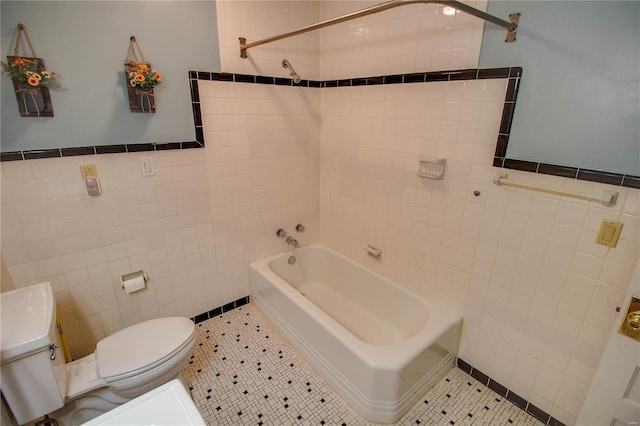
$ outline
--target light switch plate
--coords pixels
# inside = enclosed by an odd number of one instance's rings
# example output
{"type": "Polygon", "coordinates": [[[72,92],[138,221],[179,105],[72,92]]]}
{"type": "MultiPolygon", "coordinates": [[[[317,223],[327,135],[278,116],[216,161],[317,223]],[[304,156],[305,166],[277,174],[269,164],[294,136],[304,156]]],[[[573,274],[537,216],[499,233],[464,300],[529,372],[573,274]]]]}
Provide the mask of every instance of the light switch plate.
{"type": "Polygon", "coordinates": [[[141,172],[143,177],[152,176],[156,175],[155,174],[154,167],[152,157],[141,157],[140,160],[141,172]]]}
{"type": "Polygon", "coordinates": [[[609,220],[604,219],[601,224],[599,231],[596,238],[596,243],[610,247],[615,248],[617,244],[623,225],[623,223],[615,221],[609,220]]]}

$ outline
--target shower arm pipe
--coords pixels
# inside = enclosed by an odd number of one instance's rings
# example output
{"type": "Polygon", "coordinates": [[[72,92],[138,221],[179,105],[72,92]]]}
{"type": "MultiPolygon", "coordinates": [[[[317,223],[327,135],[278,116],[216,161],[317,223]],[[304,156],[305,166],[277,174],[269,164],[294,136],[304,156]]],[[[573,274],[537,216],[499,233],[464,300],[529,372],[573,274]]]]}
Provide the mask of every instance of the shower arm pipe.
{"type": "Polygon", "coordinates": [[[247,58],[247,49],[312,31],[333,25],[366,16],[404,5],[433,3],[448,6],[480,18],[484,20],[507,29],[507,36],[505,40],[507,42],[515,41],[519,17],[519,13],[514,13],[509,15],[509,21],[506,21],[482,11],[455,0],[390,0],[390,1],[373,6],[341,16],[310,25],[285,33],[248,43],[244,37],[240,37],[240,57],[247,58]]]}

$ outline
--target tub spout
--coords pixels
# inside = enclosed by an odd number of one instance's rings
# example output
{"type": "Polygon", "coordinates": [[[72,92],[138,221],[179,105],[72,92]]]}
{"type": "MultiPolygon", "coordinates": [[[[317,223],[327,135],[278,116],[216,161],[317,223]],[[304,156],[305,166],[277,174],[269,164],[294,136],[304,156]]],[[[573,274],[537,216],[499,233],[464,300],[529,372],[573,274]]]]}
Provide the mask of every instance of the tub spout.
{"type": "Polygon", "coordinates": [[[286,241],[286,243],[294,247],[294,248],[298,248],[299,246],[299,245],[298,241],[294,238],[290,236],[288,236],[285,241],[286,241]]]}

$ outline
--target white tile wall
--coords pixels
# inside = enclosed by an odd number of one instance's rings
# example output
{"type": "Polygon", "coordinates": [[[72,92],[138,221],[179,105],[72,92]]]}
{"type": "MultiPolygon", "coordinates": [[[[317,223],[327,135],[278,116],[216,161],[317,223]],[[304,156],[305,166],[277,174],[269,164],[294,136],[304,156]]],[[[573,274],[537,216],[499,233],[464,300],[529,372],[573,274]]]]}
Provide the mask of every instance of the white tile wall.
{"type": "Polygon", "coordinates": [[[306,243],[316,241],[318,233],[318,126],[319,92],[226,83],[201,82],[200,91],[207,149],[133,154],[117,154],[8,162],[2,163],[2,257],[14,286],[19,287],[45,280],[52,282],[63,327],[74,357],[79,357],[93,350],[98,340],[128,325],[155,317],[173,315],[193,316],[247,295],[246,271],[248,262],[285,249],[275,236],[275,230],[282,225],[290,230],[300,221],[308,228],[300,239],[306,243]],[[80,176],[79,164],[96,163],[104,194],[96,198],[87,195],[80,176]],[[144,267],[150,277],[147,289],[130,295],[120,289],[119,276],[144,267]],[[138,158],[153,157],[156,176],[142,178],[138,158]]]}
{"type": "MultiPolygon", "coordinates": [[[[482,20],[461,12],[450,15],[443,14],[444,6],[432,4],[416,4],[396,8],[322,29],[319,34],[320,72],[322,79],[334,79],[417,72],[471,68],[477,68],[484,24],[482,20]]],[[[319,1],[319,17],[322,21],[363,9],[383,2],[376,0],[364,1],[319,1]]],[[[465,1],[464,3],[481,10],[486,10],[487,1],[465,1]]]]}
{"type": "Polygon", "coordinates": [[[263,1],[259,0],[243,1],[224,0],[216,2],[222,71],[229,72],[281,77],[289,77],[289,72],[281,67],[282,59],[287,58],[303,79],[319,80],[318,32],[311,32],[268,44],[255,47],[248,50],[248,58],[244,59],[240,58],[239,37],[245,37],[248,43],[283,33],[318,22],[318,2],[314,0],[284,1],[263,1]]]}
{"type": "MultiPolygon", "coordinates": [[[[225,1],[216,2],[222,71],[283,77],[288,77],[288,73],[281,65],[282,59],[287,58],[303,79],[321,80],[477,67],[484,25],[484,21],[461,12],[450,15],[443,14],[443,5],[412,5],[400,7],[319,30],[299,35],[249,49],[247,59],[240,58],[238,37],[244,37],[250,42],[280,34],[322,21],[363,9],[382,2],[377,0],[357,1],[225,1]]],[[[486,10],[486,0],[464,2],[480,10],[486,10]]],[[[471,115],[479,111],[466,111],[471,115]]]]}
{"type": "Polygon", "coordinates": [[[568,425],[574,423],[616,319],[615,307],[625,305],[624,296],[638,259],[640,243],[638,198],[640,191],[523,172],[507,171],[511,179],[586,193],[597,193],[605,188],[621,191],[618,205],[609,209],[595,203],[492,185],[492,174],[504,170],[491,168],[506,80],[477,81],[324,89],[322,99],[320,216],[322,241],[427,298],[459,312],[465,318],[460,357],[568,425]],[[418,154],[448,158],[445,179],[437,182],[416,176],[418,154]],[[595,244],[595,236],[603,218],[623,221],[624,227],[618,247],[611,249],[595,244]],[[368,244],[379,246],[384,252],[382,262],[369,259],[362,248],[368,244]],[[425,108],[442,112],[439,122],[421,110],[425,108]],[[474,109],[482,112],[471,116],[462,112],[474,109]]]}

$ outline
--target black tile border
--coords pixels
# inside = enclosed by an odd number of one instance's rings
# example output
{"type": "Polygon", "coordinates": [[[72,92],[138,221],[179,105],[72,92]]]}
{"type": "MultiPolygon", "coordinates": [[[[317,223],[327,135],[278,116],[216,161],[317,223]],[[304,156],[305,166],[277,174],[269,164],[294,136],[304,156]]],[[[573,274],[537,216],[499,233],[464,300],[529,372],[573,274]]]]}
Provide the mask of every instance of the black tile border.
{"type": "Polygon", "coordinates": [[[228,303],[224,305],[213,309],[190,318],[195,324],[197,324],[206,320],[214,318],[222,314],[245,305],[250,302],[250,296],[247,295],[236,300],[228,303]]]}
{"type": "Polygon", "coordinates": [[[503,163],[503,167],[512,169],[537,173],[538,167],[538,163],[534,163],[520,160],[505,158],[503,163]]]}
{"type": "Polygon", "coordinates": [[[457,362],[457,367],[477,380],[481,383],[489,388],[515,405],[540,421],[544,424],[551,426],[565,426],[564,424],[550,415],[496,381],[491,378],[458,357],[457,362]]]}
{"type": "Polygon", "coordinates": [[[497,140],[494,161],[494,167],[532,172],[582,180],[586,180],[620,186],[640,189],[640,176],[621,174],[592,170],[579,169],[574,167],[526,161],[506,157],[506,153],[511,131],[515,108],[523,71],[521,67],[507,67],[503,68],[477,69],[468,69],[402,74],[321,81],[303,80],[298,84],[294,84],[291,79],[284,79],[275,77],[255,76],[251,77],[243,74],[193,72],[192,77],[204,80],[235,82],[244,82],[256,84],[281,85],[320,88],[355,87],[391,84],[406,84],[445,81],[457,81],[491,79],[508,79],[499,133],[497,140]]]}
{"type": "MultiPolygon", "coordinates": [[[[198,79],[206,80],[210,80],[212,73],[204,72],[188,71],[189,83],[193,112],[195,132],[195,140],[183,141],[174,141],[131,144],[123,144],[60,148],[7,152],[0,152],[0,162],[11,161],[17,161],[35,159],[69,157],[73,156],[111,154],[116,153],[133,153],[159,151],[181,149],[204,148],[204,134],[202,127],[198,79]]],[[[255,80],[254,76],[250,77],[255,80]]]]}
{"type": "Polygon", "coordinates": [[[179,142],[174,142],[172,143],[156,144],[156,150],[159,151],[177,149],[181,149],[181,146],[179,142]]]}
{"type": "Polygon", "coordinates": [[[110,145],[106,146],[99,146],[95,147],[96,149],[96,154],[122,153],[126,153],[126,145],[110,145]]]}
{"type": "Polygon", "coordinates": [[[25,160],[32,159],[52,158],[61,156],[61,149],[47,149],[43,150],[36,150],[22,151],[25,160]]]}
{"type": "Polygon", "coordinates": [[[62,148],[61,150],[62,156],[71,156],[90,155],[94,155],[95,153],[95,147],[93,146],[88,146],[86,147],[82,147],[62,148]]]}
{"type": "Polygon", "coordinates": [[[601,172],[592,170],[587,170],[579,169],[578,172],[578,177],[583,180],[604,183],[614,185],[621,185],[624,178],[624,176],[620,174],[610,173],[601,172]]]}
{"type": "Polygon", "coordinates": [[[496,393],[500,395],[501,396],[506,398],[508,393],[508,389],[497,382],[490,380],[488,385],[487,386],[496,393]]]}
{"type": "Polygon", "coordinates": [[[119,153],[201,148],[205,147],[201,111],[201,107],[198,80],[315,88],[355,87],[390,84],[406,84],[445,81],[457,81],[507,78],[508,80],[500,127],[495,150],[493,166],[496,167],[544,174],[640,189],[640,176],[607,172],[507,158],[506,154],[522,73],[522,67],[506,67],[483,69],[467,69],[425,72],[322,81],[310,80],[302,80],[296,84],[292,79],[257,75],[195,71],[188,72],[196,141],[177,141],[137,144],[129,144],[43,150],[4,152],[0,153],[0,162],[97,154],[119,153]]]}
{"type": "Polygon", "coordinates": [[[476,379],[478,381],[484,385],[487,386],[489,385],[490,378],[479,370],[472,367],[472,369],[470,375],[476,379]]]}
{"type": "Polygon", "coordinates": [[[17,151],[13,152],[4,152],[0,153],[0,160],[1,162],[10,161],[17,161],[24,160],[23,153],[23,151],[17,151]]]}
{"type": "MultiPolygon", "coordinates": [[[[481,79],[507,78],[510,77],[510,68],[495,68],[491,69],[478,69],[478,78],[481,79]]],[[[521,70],[520,73],[521,75],[521,70]]]]}
{"type": "Polygon", "coordinates": [[[622,186],[633,188],[640,189],[640,177],[631,176],[629,175],[625,175],[623,179],[622,186]]]}
{"type": "Polygon", "coordinates": [[[545,174],[565,177],[570,178],[577,178],[578,173],[578,169],[573,167],[567,167],[540,163],[537,168],[537,172],[541,174],[545,174]]]}
{"type": "Polygon", "coordinates": [[[87,155],[97,155],[119,153],[133,153],[181,149],[204,148],[204,139],[202,127],[196,127],[196,141],[147,143],[135,144],[104,145],[85,147],[75,147],[41,150],[36,150],[5,152],[0,152],[0,162],[16,161],[36,159],[69,157],[87,155]]]}
{"type": "MultiPolygon", "coordinates": [[[[13,152],[4,152],[0,153],[0,162],[27,160],[33,159],[54,158],[88,155],[95,155],[119,153],[131,153],[155,151],[161,151],[174,149],[204,148],[203,137],[201,137],[202,142],[198,141],[172,142],[110,145],[105,145],[86,147],[76,147],[42,150],[17,151],[13,152]]],[[[199,135],[197,129],[195,134],[199,135]]]]}
{"type": "Polygon", "coordinates": [[[127,152],[137,152],[154,151],[155,149],[154,145],[150,143],[143,143],[139,144],[126,144],[127,152]]]}
{"type": "Polygon", "coordinates": [[[600,183],[631,188],[640,189],[640,176],[614,173],[609,172],[578,168],[567,166],[547,164],[507,158],[495,155],[494,160],[494,167],[531,172],[556,176],[600,183]]]}

